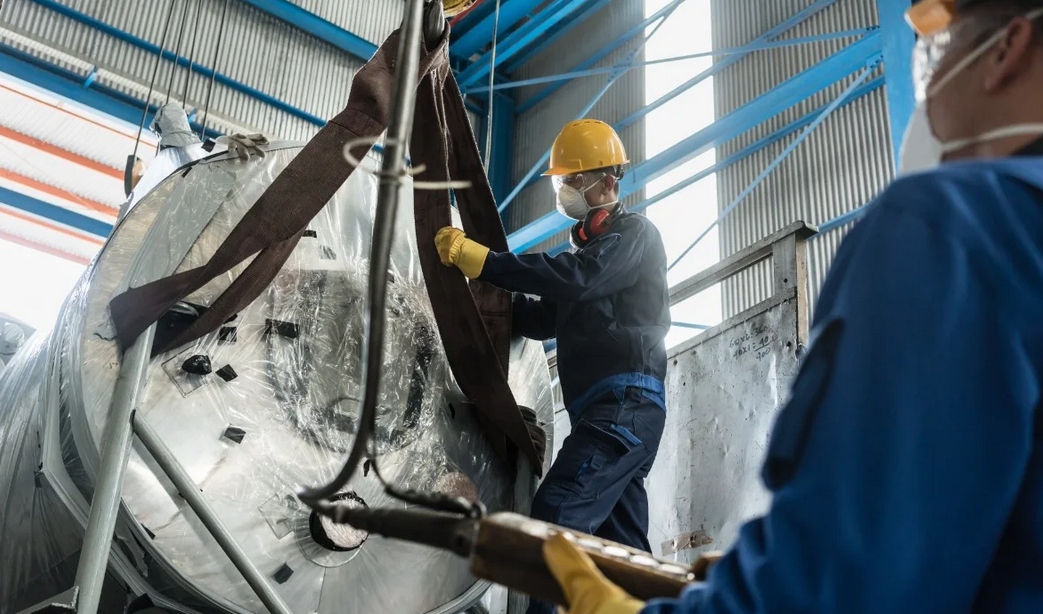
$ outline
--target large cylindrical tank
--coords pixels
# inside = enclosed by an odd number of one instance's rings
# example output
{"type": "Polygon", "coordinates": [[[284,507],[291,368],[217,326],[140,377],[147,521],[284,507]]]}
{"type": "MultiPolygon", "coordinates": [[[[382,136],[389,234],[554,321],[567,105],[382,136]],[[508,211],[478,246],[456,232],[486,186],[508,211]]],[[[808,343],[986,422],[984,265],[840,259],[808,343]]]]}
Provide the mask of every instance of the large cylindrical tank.
{"type": "MultiPolygon", "coordinates": [[[[466,562],[450,554],[324,524],[295,498],[302,487],[327,482],[339,468],[354,438],[361,398],[361,361],[365,332],[365,295],[377,179],[357,170],[310,225],[307,233],[266,292],[217,332],[151,361],[137,414],[158,432],[238,542],[295,613],[454,612],[473,601],[485,588],[470,576],[466,562]],[[210,363],[210,374],[193,373],[202,362],[210,363]]],[[[297,144],[272,145],[266,158],[245,163],[217,155],[180,169],[139,202],[117,227],[70,297],[51,336],[37,336],[11,363],[0,381],[0,577],[0,613],[14,612],[71,587],[101,456],[102,441],[121,361],[106,306],[128,283],[128,267],[140,253],[176,272],[204,265],[242,216],[301,149],[297,144]]],[[[405,186],[392,257],[387,340],[376,443],[381,474],[396,485],[480,498],[492,510],[526,511],[533,481],[526,467],[514,471],[496,455],[449,372],[420,270],[413,227],[411,190],[405,186]]],[[[211,612],[265,612],[263,606],[146,450],[135,439],[123,487],[122,506],[110,571],[134,595],[148,593],[159,605],[173,610],[211,612]]],[[[513,346],[509,380],[520,404],[533,408],[550,430],[552,410],[546,361],[540,344],[517,340],[513,346]]],[[[242,269],[242,265],[191,296],[160,323],[158,334],[209,305],[242,269]]],[[[371,506],[402,506],[386,495],[373,470],[354,477],[342,497],[371,506]]],[[[372,153],[365,166],[378,165],[372,153]]]]}

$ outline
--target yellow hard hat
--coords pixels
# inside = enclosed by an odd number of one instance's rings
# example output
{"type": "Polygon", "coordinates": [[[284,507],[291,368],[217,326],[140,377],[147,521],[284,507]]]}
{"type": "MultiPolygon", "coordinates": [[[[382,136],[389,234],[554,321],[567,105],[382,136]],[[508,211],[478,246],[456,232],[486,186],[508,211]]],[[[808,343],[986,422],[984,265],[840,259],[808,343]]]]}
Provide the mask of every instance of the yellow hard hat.
{"type": "Polygon", "coordinates": [[[564,176],[629,163],[624,146],[619,136],[611,126],[598,120],[585,119],[571,122],[564,127],[553,143],[550,159],[550,166],[543,176],[564,176]]]}

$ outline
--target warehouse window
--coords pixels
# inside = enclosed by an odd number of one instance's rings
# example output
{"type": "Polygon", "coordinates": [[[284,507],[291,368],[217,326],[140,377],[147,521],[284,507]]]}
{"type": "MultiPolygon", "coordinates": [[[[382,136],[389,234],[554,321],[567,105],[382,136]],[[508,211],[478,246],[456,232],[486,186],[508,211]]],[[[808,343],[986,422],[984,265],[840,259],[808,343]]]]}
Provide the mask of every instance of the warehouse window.
{"type": "MultiPolygon", "coordinates": [[[[664,240],[669,261],[673,262],[716,218],[718,209],[715,175],[709,176],[665,198],[647,209],[647,215],[659,228],[664,240]]],[[[714,122],[713,78],[709,78],[679,94],[646,116],[646,152],[649,159],[714,122]]],[[[645,46],[646,61],[663,59],[711,51],[711,35],[710,0],[685,0],[645,46]]],[[[694,77],[712,66],[712,58],[706,57],[655,65],[646,67],[645,101],[648,105],[669,95],[694,77]]],[[[677,323],[712,326],[721,321],[721,294],[718,286],[672,308],[672,318],[677,323]]],[[[718,232],[714,229],[670,271],[669,282],[674,285],[719,261],[720,254],[718,232]]],[[[716,160],[715,152],[710,150],[650,183],[646,188],[646,198],[652,198],[712,166],[716,160]]],[[[697,334],[699,330],[675,325],[667,341],[671,347],[697,334]]],[[[670,4],[673,0],[645,0],[645,16],[651,16],[670,4]]]]}
{"type": "Polygon", "coordinates": [[[84,265],[4,240],[0,240],[0,307],[0,313],[19,319],[39,330],[49,330],[53,327],[62,304],[84,270],[84,265]]]}

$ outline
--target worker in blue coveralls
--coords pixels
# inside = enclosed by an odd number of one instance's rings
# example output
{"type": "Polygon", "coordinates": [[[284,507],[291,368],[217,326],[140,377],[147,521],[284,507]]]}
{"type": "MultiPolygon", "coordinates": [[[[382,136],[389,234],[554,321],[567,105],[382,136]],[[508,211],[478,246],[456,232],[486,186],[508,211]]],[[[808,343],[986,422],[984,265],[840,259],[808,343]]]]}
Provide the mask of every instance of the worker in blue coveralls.
{"type": "MultiPolygon", "coordinates": [[[[467,277],[482,280],[514,293],[513,330],[529,338],[540,340],[556,338],[560,386],[573,429],[535,495],[531,515],[536,518],[648,551],[648,500],[643,483],[653,464],[665,424],[664,380],[667,362],[665,340],[670,324],[666,253],[658,230],[646,217],[627,212],[620,201],[620,181],[628,161],[621,139],[609,125],[596,120],[582,120],[566,124],[553,144],[547,176],[552,177],[559,212],[577,221],[571,232],[575,252],[556,255],[496,253],[465,237],[461,229],[443,228],[435,239],[443,264],[457,266],[467,277]]],[[[533,602],[528,612],[553,612],[549,605],[533,602]]]]}
{"type": "Polygon", "coordinates": [[[934,168],[899,178],[871,204],[838,253],[817,305],[812,345],[771,437],[762,476],[774,495],[769,512],[745,525],[731,550],[711,569],[707,581],[690,585],[678,597],[641,603],[607,581],[570,542],[557,537],[546,544],[543,555],[564,589],[572,614],[937,613],[1040,614],[1043,610],[1043,48],[1043,0],[923,0],[912,8],[909,19],[919,32],[917,63],[929,151],[935,151],[934,168]]]}

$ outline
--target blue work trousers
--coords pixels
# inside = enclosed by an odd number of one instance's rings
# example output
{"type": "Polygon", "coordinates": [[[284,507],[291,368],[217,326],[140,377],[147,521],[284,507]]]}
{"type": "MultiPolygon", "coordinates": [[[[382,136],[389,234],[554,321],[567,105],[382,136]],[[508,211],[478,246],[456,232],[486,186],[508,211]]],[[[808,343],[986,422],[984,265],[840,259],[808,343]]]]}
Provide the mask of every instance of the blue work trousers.
{"type": "MultiPolygon", "coordinates": [[[[641,388],[625,387],[606,394],[594,401],[578,416],[571,416],[572,430],[536,494],[532,507],[531,517],[647,551],[651,550],[648,538],[648,503],[644,480],[652,468],[664,428],[665,410],[641,388]]],[[[555,611],[549,604],[533,601],[528,610],[529,614],[550,614],[555,611]]]]}

